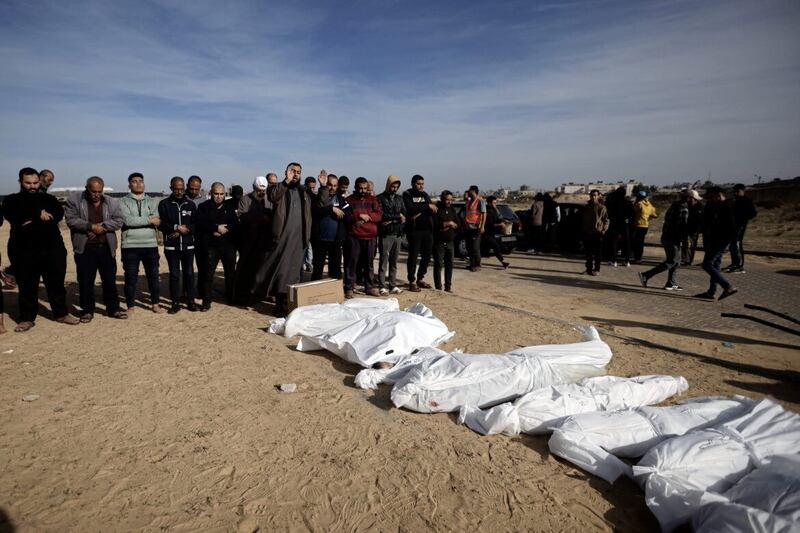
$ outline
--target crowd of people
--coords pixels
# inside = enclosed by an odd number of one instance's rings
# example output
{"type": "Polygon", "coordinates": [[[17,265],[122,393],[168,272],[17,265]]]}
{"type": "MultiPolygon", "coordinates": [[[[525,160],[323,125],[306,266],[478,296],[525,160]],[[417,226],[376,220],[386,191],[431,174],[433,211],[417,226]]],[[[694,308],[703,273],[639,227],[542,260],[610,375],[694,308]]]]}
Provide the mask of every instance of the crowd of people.
{"type": "MultiPolygon", "coordinates": [[[[224,301],[245,308],[265,299],[275,305],[275,315],[286,314],[288,286],[300,282],[306,272],[312,281],[327,276],[343,280],[345,298],[352,298],[360,285],[366,295],[378,297],[403,292],[396,276],[402,237],[407,241],[407,290],[414,292],[434,288],[451,292],[455,234],[464,224],[471,238],[470,271],[480,270],[480,236],[492,241],[494,227],[506,224],[496,211],[496,198],[482,199],[474,185],[466,197],[469,212],[465,218],[453,208],[453,192],[443,191],[435,201],[425,191],[424,177],[413,175],[409,189],[401,192],[401,179],[389,175],[384,190],[376,195],[372,182],[362,177],[355,179],[350,193],[350,178],[322,172],[301,182],[301,165],[293,162],[287,166],[282,181],[274,172],[256,178],[248,195],[238,186],[231,187],[229,198],[224,183],[214,182],[203,196],[200,176],[174,177],[169,182],[170,196],[160,200],[146,194],[144,176],[136,171],[128,177],[129,194],[119,199],[107,195],[102,177],[89,177],[84,190],[72,193],[63,205],[47,191],[55,174],[27,167],[19,170],[19,191],[4,198],[1,220],[9,221],[8,266],[2,273],[4,285],[18,288],[19,318],[15,331],[25,332],[34,326],[37,314],[39,282],[43,281],[55,321],[71,325],[92,322],[96,310],[95,284],[99,273],[103,302],[107,316],[124,320],[134,311],[141,268],[147,281],[149,306],[153,312],[176,314],[182,309],[204,312],[211,308],[215,274],[221,262],[224,276],[224,301]],[[70,232],[79,294],[79,313],[70,315],[65,290],[67,251],[58,225],[63,219],[70,232]],[[159,273],[161,245],[169,271],[169,307],[162,307],[159,273]],[[124,306],[116,289],[118,247],[124,275],[124,306]],[[433,261],[433,286],[425,279],[433,261]],[[377,276],[372,265],[378,255],[377,276]]],[[[494,243],[502,267],[509,266],[494,243]]]]}
{"type": "MultiPolygon", "coordinates": [[[[748,223],[757,215],[753,201],[745,195],[746,185],[738,184],[733,187],[733,200],[727,201],[722,188],[714,186],[705,191],[705,205],[698,191],[691,189],[682,190],[665,214],[660,240],[665,252],[665,260],[649,270],[638,274],[641,285],[646,288],[651,279],[662,272],[668,273],[664,289],[671,291],[684,290],[677,282],[678,267],[692,264],[701,234],[703,238],[704,256],[701,267],[709,276],[709,288],[694,297],[715,300],[718,286],[723,289],[718,299],[728,298],[738,291],[723,274],[722,259],[729,249],[732,263],[724,269],[726,273],[744,273],[744,237],[748,223]]],[[[651,220],[658,217],[657,209],[650,203],[646,190],[637,191],[634,203],[627,200],[623,186],[603,198],[598,190],[591,191],[589,201],[583,210],[581,227],[586,258],[586,274],[598,276],[604,257],[611,266],[641,262],[645,240],[651,220]]]]}
{"type": "MultiPolygon", "coordinates": [[[[128,178],[129,194],[119,200],[106,194],[103,178],[89,177],[84,190],[72,193],[63,205],[47,191],[54,179],[54,172],[26,167],[19,171],[19,191],[4,198],[0,220],[9,221],[8,266],[1,274],[4,285],[18,288],[19,318],[15,331],[25,332],[34,326],[37,314],[39,282],[43,281],[55,321],[70,325],[92,322],[96,310],[94,285],[99,274],[105,311],[110,318],[125,319],[134,311],[140,267],[145,273],[152,312],[176,314],[182,309],[204,312],[211,308],[215,274],[221,262],[224,276],[224,301],[246,308],[264,300],[273,303],[278,317],[288,312],[287,289],[309,275],[311,280],[322,280],[326,267],[329,278],[342,279],[345,297],[352,298],[359,286],[367,296],[379,297],[403,292],[396,276],[402,240],[407,241],[406,288],[413,293],[432,288],[452,292],[456,234],[465,237],[470,272],[480,271],[482,246],[492,250],[503,269],[509,267],[494,236],[509,224],[498,212],[495,197],[482,198],[478,186],[469,187],[464,196],[464,209],[457,212],[453,206],[454,194],[446,189],[434,201],[425,190],[425,178],[414,174],[409,188],[402,192],[400,177],[389,175],[383,191],[376,195],[373,183],[363,177],[355,178],[351,194],[349,177],[322,172],[301,182],[301,164],[289,163],[281,181],[274,172],[256,178],[248,195],[237,185],[228,190],[222,182],[213,182],[204,196],[200,176],[174,177],[169,181],[170,195],[160,200],[146,194],[144,175],[135,171],[128,178]],[[67,252],[58,226],[62,219],[69,228],[76,270],[80,310],[77,317],[69,313],[65,287],[67,252]],[[159,273],[161,244],[168,267],[170,306],[162,308],[159,273]],[[118,246],[124,273],[124,307],[118,294],[116,284],[118,246]],[[432,286],[425,278],[433,261],[432,286]],[[373,270],[377,255],[378,273],[373,270]]],[[[738,292],[722,274],[721,259],[730,246],[733,261],[727,272],[744,272],[743,239],[747,223],[756,213],[743,185],[736,185],[733,202],[726,202],[721,188],[708,189],[704,208],[697,190],[685,190],[666,212],[661,238],[667,259],[639,276],[643,286],[661,272],[668,271],[666,290],[682,290],[675,275],[680,264],[691,264],[701,232],[705,248],[703,267],[710,276],[709,290],[696,296],[714,299],[718,285],[724,298],[738,292]]],[[[604,257],[612,266],[640,261],[650,220],[659,216],[643,190],[638,192],[634,203],[627,200],[623,187],[604,198],[594,189],[582,214],[581,226],[587,274],[598,276],[604,257]]],[[[547,195],[537,195],[531,208],[535,245],[541,249],[559,218],[558,204],[547,195]]],[[[0,333],[4,331],[0,297],[0,333]]]]}

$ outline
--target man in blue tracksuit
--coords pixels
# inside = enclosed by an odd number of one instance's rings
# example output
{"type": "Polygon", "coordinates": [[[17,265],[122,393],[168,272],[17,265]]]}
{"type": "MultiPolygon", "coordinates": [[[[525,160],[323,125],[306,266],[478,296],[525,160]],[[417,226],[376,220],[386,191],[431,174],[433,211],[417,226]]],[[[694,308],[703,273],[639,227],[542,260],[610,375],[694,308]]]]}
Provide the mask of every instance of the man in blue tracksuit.
{"type": "Polygon", "coordinates": [[[169,275],[170,295],[172,303],[169,313],[174,314],[180,310],[181,278],[187,294],[187,310],[196,312],[195,297],[195,279],[193,266],[195,246],[194,242],[196,209],[196,204],[185,196],[185,183],[183,178],[175,176],[170,182],[171,195],[159,203],[158,209],[160,220],[159,228],[164,237],[164,249],[169,269],[169,275]]]}

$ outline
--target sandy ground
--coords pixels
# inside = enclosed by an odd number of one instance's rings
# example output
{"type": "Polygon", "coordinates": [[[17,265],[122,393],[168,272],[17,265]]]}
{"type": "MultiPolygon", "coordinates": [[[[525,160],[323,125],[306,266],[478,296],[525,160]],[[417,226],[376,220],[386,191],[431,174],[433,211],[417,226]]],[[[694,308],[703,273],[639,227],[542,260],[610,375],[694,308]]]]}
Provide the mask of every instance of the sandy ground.
{"type": "MultiPolygon", "coordinates": [[[[125,323],[98,315],[90,325],[63,326],[42,315],[29,333],[0,335],[0,472],[0,513],[20,531],[101,531],[118,530],[204,531],[341,530],[419,531],[423,530],[644,531],[658,528],[637,486],[624,479],[611,486],[549,455],[544,437],[483,437],[456,423],[454,415],[424,415],[392,408],[388,388],[365,393],[352,385],[357,368],[325,353],[298,353],[293,341],[265,334],[269,308],[247,311],[215,303],[210,313],[153,314],[142,307],[125,323]],[[278,393],[276,384],[298,383],[297,393],[278,393]],[[29,393],[41,396],[34,402],[21,401],[29,393]]],[[[533,344],[575,342],[580,335],[567,324],[584,315],[610,317],[602,301],[564,296],[557,288],[524,283],[495,268],[486,268],[478,275],[457,271],[455,296],[434,291],[400,294],[401,306],[423,301],[458,334],[445,348],[495,352],[533,344]]],[[[797,350],[753,343],[730,354],[720,354],[719,343],[681,335],[616,327],[614,332],[680,347],[687,352],[681,355],[606,336],[615,354],[608,372],[619,375],[660,373],[681,374],[691,382],[690,395],[742,393],[757,397],[752,384],[797,411],[800,403],[796,385],[747,372],[747,364],[757,360],[759,367],[797,374],[797,350]],[[724,358],[729,365],[714,364],[714,358],[724,358]]],[[[5,290],[6,311],[16,316],[16,294],[5,290]]],[[[4,251],[8,228],[2,229],[0,245],[4,251]]],[[[75,280],[72,259],[67,280],[75,280]]]]}

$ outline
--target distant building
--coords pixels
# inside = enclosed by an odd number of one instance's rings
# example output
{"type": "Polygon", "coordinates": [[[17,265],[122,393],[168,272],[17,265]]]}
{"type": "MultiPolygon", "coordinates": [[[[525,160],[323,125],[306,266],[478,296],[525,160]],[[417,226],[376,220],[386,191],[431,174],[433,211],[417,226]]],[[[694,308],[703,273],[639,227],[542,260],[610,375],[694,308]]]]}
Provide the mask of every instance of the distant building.
{"type": "Polygon", "coordinates": [[[624,187],[628,196],[632,195],[634,188],[642,184],[633,179],[626,182],[621,181],[605,182],[603,179],[585,184],[578,184],[571,182],[563,184],[556,188],[556,192],[563,194],[587,194],[592,190],[597,190],[604,194],[610,193],[620,187],[624,187]]]}

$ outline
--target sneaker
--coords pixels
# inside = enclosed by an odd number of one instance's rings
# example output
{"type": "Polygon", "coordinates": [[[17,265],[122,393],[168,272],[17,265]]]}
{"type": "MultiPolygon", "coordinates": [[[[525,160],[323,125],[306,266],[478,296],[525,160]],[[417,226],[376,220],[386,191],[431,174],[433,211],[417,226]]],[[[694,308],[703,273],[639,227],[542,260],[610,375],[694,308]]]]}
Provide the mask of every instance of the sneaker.
{"type": "Polygon", "coordinates": [[[706,291],[707,292],[700,293],[693,296],[693,297],[701,299],[713,300],[715,298],[714,294],[711,293],[706,291]]]}
{"type": "Polygon", "coordinates": [[[168,314],[177,314],[180,310],[180,309],[179,305],[172,305],[168,311],[167,310],[168,314]]]}
{"type": "Polygon", "coordinates": [[[642,287],[647,288],[648,278],[644,275],[645,274],[640,272],[638,275],[642,287]]]}
{"type": "Polygon", "coordinates": [[[409,288],[407,289],[411,292],[421,292],[421,289],[416,285],[418,284],[411,282],[413,283],[409,283],[409,288]]]}
{"type": "Polygon", "coordinates": [[[191,312],[195,312],[199,310],[194,302],[187,304],[187,310],[191,312]]]}
{"type": "Polygon", "coordinates": [[[505,270],[509,268],[510,267],[510,263],[508,262],[502,262],[503,269],[505,270]]]}
{"type": "Polygon", "coordinates": [[[389,291],[385,288],[381,288],[379,291],[380,296],[387,296],[389,293],[389,291]]]}
{"type": "Polygon", "coordinates": [[[589,275],[594,276],[599,276],[600,272],[598,271],[593,271],[589,273],[589,275]]]}
{"type": "Polygon", "coordinates": [[[732,287],[732,288],[724,290],[718,299],[722,300],[737,293],[738,289],[732,287]]]}
{"type": "Polygon", "coordinates": [[[346,289],[344,295],[345,299],[352,299],[354,296],[354,292],[352,289],[348,289],[347,291],[346,289]]]}
{"type": "Polygon", "coordinates": [[[608,264],[608,265],[612,267],[616,267],[618,266],[617,262],[613,261],[609,261],[608,264]]]}
{"type": "Polygon", "coordinates": [[[450,293],[452,293],[453,292],[451,287],[445,287],[444,291],[450,293]]]}
{"type": "Polygon", "coordinates": [[[380,292],[377,288],[373,287],[367,290],[366,290],[365,294],[369,296],[377,297],[382,296],[380,292]]]}
{"type": "Polygon", "coordinates": [[[683,288],[676,284],[669,284],[664,287],[665,290],[670,291],[681,291],[684,289],[683,288]]]}
{"type": "Polygon", "coordinates": [[[416,284],[418,288],[423,289],[431,289],[432,287],[430,284],[422,280],[418,280],[416,284]]]}
{"type": "Polygon", "coordinates": [[[390,295],[391,294],[399,294],[403,292],[400,288],[396,286],[389,290],[390,295]]]}
{"type": "Polygon", "coordinates": [[[628,261],[626,261],[624,266],[626,267],[630,267],[631,265],[632,264],[628,261]]]}
{"type": "Polygon", "coordinates": [[[211,306],[210,304],[204,304],[200,307],[200,311],[203,312],[207,312],[210,310],[211,306]]]}

